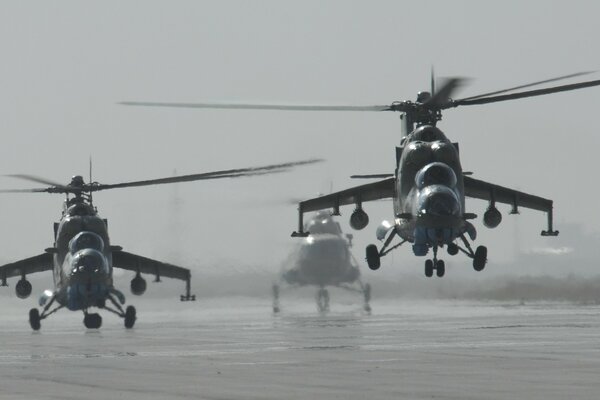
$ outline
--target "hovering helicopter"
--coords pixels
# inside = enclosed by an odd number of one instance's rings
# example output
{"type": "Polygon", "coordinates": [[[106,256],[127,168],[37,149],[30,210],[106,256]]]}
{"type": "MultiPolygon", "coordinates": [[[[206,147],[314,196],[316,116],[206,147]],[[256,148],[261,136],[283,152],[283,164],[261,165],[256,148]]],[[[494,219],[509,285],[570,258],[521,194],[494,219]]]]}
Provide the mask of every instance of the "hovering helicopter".
{"type": "MultiPolygon", "coordinates": [[[[368,312],[372,311],[369,304],[371,293],[370,284],[361,282],[359,267],[350,250],[353,236],[349,234],[343,235],[339,223],[334,220],[330,213],[322,211],[317,213],[305,226],[311,233],[303,241],[289,258],[291,268],[284,270],[280,277],[280,283],[294,287],[313,285],[319,288],[316,295],[317,307],[320,312],[329,311],[329,294],[326,287],[331,286],[337,287],[362,294],[364,302],[363,309],[368,312]]],[[[280,292],[280,284],[273,284],[273,312],[277,314],[280,310],[279,298],[280,292]]]]}
{"type": "Polygon", "coordinates": [[[121,246],[111,245],[108,233],[108,221],[100,217],[93,203],[93,193],[102,190],[204,180],[254,176],[285,171],[296,166],[311,164],[322,160],[310,160],[257,167],[225,170],[196,174],[114,184],[103,184],[90,181],[86,184],[81,176],[74,176],[69,184],[64,185],[30,175],[10,175],[14,177],[51,186],[46,188],[32,189],[0,190],[0,193],[53,193],[66,194],[61,220],[54,224],[54,245],[39,255],[0,266],[0,286],[8,286],[7,278],[21,276],[15,287],[17,297],[24,299],[30,296],[33,285],[25,278],[28,274],[53,270],[54,289],[44,291],[39,300],[40,309],[32,308],[29,313],[29,320],[32,330],[41,329],[41,321],[64,307],[72,311],[83,310],[85,327],[93,329],[101,328],[102,320],[101,314],[89,312],[92,307],[111,312],[124,319],[125,328],[132,328],[136,320],[136,309],[130,305],[123,309],[125,295],[113,286],[113,268],[132,270],[135,274],[130,283],[131,292],[135,295],[143,295],[147,285],[141,274],[153,274],[157,283],[164,277],[182,280],[185,284],[185,293],[179,297],[181,301],[195,301],[195,295],[191,294],[191,270],[123,251],[121,246]]]}
{"type": "Polygon", "coordinates": [[[303,213],[332,208],[332,215],[340,215],[340,206],[354,204],[355,208],[350,217],[350,225],[358,231],[368,226],[369,218],[363,207],[364,202],[387,198],[394,199],[394,222],[383,221],[377,230],[377,238],[385,243],[379,248],[373,244],[366,246],[366,261],[372,270],[380,268],[382,257],[407,242],[411,243],[415,256],[425,256],[432,250],[432,258],[425,261],[425,275],[442,277],[445,273],[445,262],[438,258],[438,249],[445,247],[449,255],[456,255],[459,251],[471,258],[476,271],[483,270],[487,262],[487,248],[479,245],[474,251],[470,243],[476,239],[477,233],[471,221],[478,216],[465,210],[465,196],[488,201],[489,205],[483,216],[483,224],[489,228],[496,228],[503,218],[495,203],[512,205],[511,214],[518,214],[519,206],[547,213],[547,229],[542,231],[542,236],[555,236],[559,233],[553,229],[553,201],[469,177],[461,168],[458,143],[452,143],[436,125],[442,118],[442,111],[455,107],[499,102],[591,87],[600,85],[600,79],[540,89],[521,91],[516,90],[591,73],[581,72],[456,100],[451,99],[452,93],[465,81],[460,78],[447,79],[436,92],[432,73],[431,92],[419,92],[416,101],[397,101],[387,105],[356,106],[334,105],[223,104],[207,103],[122,102],[126,105],[172,107],[305,111],[395,111],[401,113],[402,135],[400,146],[396,147],[396,170],[392,173],[369,175],[354,175],[353,178],[377,178],[382,180],[299,202],[298,230],[291,234],[295,237],[307,237],[310,232],[304,230],[303,213]],[[391,245],[396,236],[400,241],[391,245]]]}

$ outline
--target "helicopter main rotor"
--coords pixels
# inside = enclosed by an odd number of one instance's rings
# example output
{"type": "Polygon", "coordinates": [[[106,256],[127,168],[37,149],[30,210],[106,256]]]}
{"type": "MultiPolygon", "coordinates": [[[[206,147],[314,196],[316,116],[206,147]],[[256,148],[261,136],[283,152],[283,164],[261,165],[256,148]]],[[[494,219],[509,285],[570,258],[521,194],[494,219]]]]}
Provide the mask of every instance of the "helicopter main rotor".
{"type": "Polygon", "coordinates": [[[52,193],[71,194],[77,197],[88,196],[94,192],[110,189],[147,186],[183,182],[256,176],[268,174],[285,172],[294,167],[312,164],[325,161],[321,159],[309,159],[305,160],[255,167],[223,170],[201,173],[138,181],[133,181],[114,184],[104,184],[96,182],[84,182],[83,177],[78,175],[73,177],[70,183],[66,185],[60,184],[44,178],[32,175],[24,174],[13,174],[8,176],[37,183],[50,185],[50,187],[29,189],[6,189],[0,190],[0,193],[52,193]]]}
{"type": "Polygon", "coordinates": [[[407,120],[408,125],[435,125],[442,117],[441,111],[462,106],[486,104],[537,96],[591,87],[600,85],[600,80],[594,80],[558,86],[542,89],[530,90],[507,94],[506,93],[543,84],[580,76],[590,74],[597,71],[585,71],[552,78],[455,100],[452,99],[452,94],[467,81],[463,78],[449,78],[444,81],[439,90],[435,91],[432,77],[431,92],[420,92],[416,101],[397,101],[387,105],[365,105],[361,106],[347,105],[298,105],[264,104],[224,103],[182,103],[126,101],[118,103],[123,105],[140,106],[187,108],[229,109],[264,110],[303,111],[395,111],[404,113],[407,120]]]}

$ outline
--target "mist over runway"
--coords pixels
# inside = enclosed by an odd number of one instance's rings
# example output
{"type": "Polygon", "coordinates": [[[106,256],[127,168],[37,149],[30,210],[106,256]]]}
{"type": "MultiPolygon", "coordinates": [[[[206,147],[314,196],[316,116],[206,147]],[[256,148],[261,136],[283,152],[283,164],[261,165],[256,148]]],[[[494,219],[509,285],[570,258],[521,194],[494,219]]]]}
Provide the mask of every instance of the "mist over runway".
{"type": "Polygon", "coordinates": [[[373,312],[370,316],[361,311],[360,303],[343,296],[332,304],[332,312],[319,316],[312,301],[296,297],[287,298],[280,316],[271,315],[268,297],[205,298],[192,304],[166,299],[148,299],[136,302],[139,319],[134,329],[125,331],[119,318],[107,316],[101,330],[83,329],[80,313],[61,313],[45,321],[41,331],[33,334],[29,329],[22,303],[10,298],[2,318],[0,362],[0,381],[3,399],[58,398],[201,399],[335,399],[387,399],[391,398],[482,399],[526,398],[531,399],[596,398],[599,390],[600,354],[598,339],[600,306],[552,302],[541,302],[523,305],[515,302],[373,299],[373,312]]]}

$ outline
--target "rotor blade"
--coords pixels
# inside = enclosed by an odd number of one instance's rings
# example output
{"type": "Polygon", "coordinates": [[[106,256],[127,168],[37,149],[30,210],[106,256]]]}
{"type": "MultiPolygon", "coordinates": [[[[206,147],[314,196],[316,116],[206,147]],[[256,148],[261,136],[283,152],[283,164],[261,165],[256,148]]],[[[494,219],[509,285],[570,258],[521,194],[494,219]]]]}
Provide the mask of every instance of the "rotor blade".
{"type": "Polygon", "coordinates": [[[515,90],[521,89],[547,83],[553,82],[565,79],[581,76],[591,74],[598,71],[583,71],[585,72],[580,72],[562,76],[535,82],[496,91],[483,94],[476,95],[461,99],[462,100],[471,100],[500,94],[508,92],[515,90]]]}
{"type": "Polygon", "coordinates": [[[383,179],[391,177],[395,176],[394,175],[393,173],[389,173],[387,174],[377,174],[357,175],[353,175],[349,177],[352,179],[383,179]]]}
{"type": "Polygon", "coordinates": [[[455,77],[456,78],[449,78],[444,81],[441,87],[437,91],[429,100],[425,101],[424,105],[428,108],[433,109],[438,109],[442,108],[447,105],[450,101],[452,94],[458,88],[466,83],[468,79],[455,77]]]}
{"type": "Polygon", "coordinates": [[[491,103],[516,99],[530,97],[538,96],[560,92],[581,89],[600,85],[600,80],[590,81],[565,85],[543,89],[534,90],[504,95],[481,98],[471,100],[465,99],[454,100],[444,107],[444,109],[449,108],[466,105],[474,105],[491,103]]]}
{"type": "Polygon", "coordinates": [[[0,193],[36,193],[49,192],[49,188],[40,188],[36,189],[0,189],[0,193]]]}
{"type": "Polygon", "coordinates": [[[5,175],[5,176],[31,181],[37,183],[39,183],[57,187],[66,187],[66,185],[49,180],[45,178],[35,176],[26,174],[7,174],[9,175],[5,175]]]}
{"type": "Polygon", "coordinates": [[[301,111],[385,111],[389,110],[389,105],[354,106],[346,105],[292,105],[270,104],[247,104],[225,103],[179,103],[157,102],[147,102],[125,101],[117,104],[135,106],[165,107],[186,108],[230,109],[266,110],[301,111]]]}
{"type": "Polygon", "coordinates": [[[321,159],[312,159],[308,160],[270,165],[265,166],[226,170],[203,173],[178,176],[140,181],[127,182],[115,184],[96,184],[88,185],[85,190],[90,192],[116,188],[135,187],[193,181],[215,179],[243,177],[283,172],[293,167],[311,164],[324,161],[321,159]]]}

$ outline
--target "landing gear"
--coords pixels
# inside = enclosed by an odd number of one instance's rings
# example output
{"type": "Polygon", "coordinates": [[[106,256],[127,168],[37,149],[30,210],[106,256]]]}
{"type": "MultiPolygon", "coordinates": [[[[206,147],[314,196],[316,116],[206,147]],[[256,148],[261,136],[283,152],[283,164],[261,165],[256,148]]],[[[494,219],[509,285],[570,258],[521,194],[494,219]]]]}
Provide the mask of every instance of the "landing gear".
{"type": "Polygon", "coordinates": [[[97,313],[89,313],[85,312],[84,317],[84,321],[83,321],[86,328],[91,329],[98,329],[101,327],[102,323],[102,317],[97,313]]]}
{"type": "Polygon", "coordinates": [[[38,309],[34,308],[32,308],[29,312],[29,320],[31,327],[34,331],[38,331],[41,327],[40,319],[40,315],[38,309]]]}
{"type": "Polygon", "coordinates": [[[322,313],[325,312],[329,311],[329,294],[326,288],[320,288],[317,293],[317,305],[318,311],[322,313]]]}
{"type": "Polygon", "coordinates": [[[128,306],[126,309],[124,317],[124,325],[126,329],[130,329],[134,326],[136,319],[136,310],[134,306],[128,306]]]}
{"type": "Polygon", "coordinates": [[[378,250],[376,245],[371,244],[366,247],[366,258],[368,266],[371,270],[375,270],[380,269],[381,263],[380,259],[387,254],[393,250],[399,247],[407,241],[407,238],[401,241],[395,245],[389,248],[388,247],[397,233],[395,229],[392,229],[380,250],[378,250]]]}
{"type": "Polygon", "coordinates": [[[45,305],[41,313],[41,315],[37,308],[30,309],[29,314],[29,322],[31,327],[34,331],[38,331],[41,327],[41,321],[47,317],[65,306],[59,305],[50,311],[49,310],[55,300],[55,293],[50,296],[40,298],[40,305],[45,305]]]}
{"type": "Polygon", "coordinates": [[[371,313],[371,308],[369,304],[371,297],[371,288],[370,284],[366,283],[362,288],[364,300],[364,311],[371,313]]]}
{"type": "Polygon", "coordinates": [[[428,277],[428,278],[433,276],[434,263],[433,262],[431,259],[427,259],[425,262],[425,276],[428,277]]]}
{"type": "Polygon", "coordinates": [[[436,269],[437,278],[438,277],[443,277],[445,273],[445,264],[443,260],[437,260],[435,269],[436,269]]]}
{"type": "Polygon", "coordinates": [[[376,245],[372,244],[371,244],[366,247],[366,257],[367,263],[369,267],[371,270],[375,270],[379,269],[381,264],[380,261],[380,257],[381,257],[378,249],[376,245]]]}
{"type": "Polygon", "coordinates": [[[273,313],[276,314],[280,312],[279,297],[279,286],[275,283],[272,287],[273,301],[272,310],[273,308],[273,313]]]}
{"type": "Polygon", "coordinates": [[[484,268],[486,264],[487,260],[487,248],[484,246],[478,246],[474,254],[473,259],[473,268],[477,271],[482,271],[484,268]]]}
{"type": "Polygon", "coordinates": [[[484,246],[478,246],[476,250],[474,251],[467,240],[464,235],[461,235],[461,238],[466,248],[466,250],[459,247],[457,248],[471,258],[473,259],[473,267],[475,271],[481,271],[484,269],[487,262],[487,248],[484,246]]]}
{"type": "Polygon", "coordinates": [[[429,259],[425,261],[425,276],[429,278],[433,276],[434,269],[435,270],[437,277],[443,277],[445,274],[445,262],[442,260],[438,260],[437,257],[438,246],[433,246],[433,251],[434,257],[433,259],[429,259]]]}

